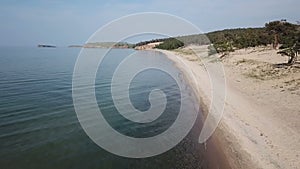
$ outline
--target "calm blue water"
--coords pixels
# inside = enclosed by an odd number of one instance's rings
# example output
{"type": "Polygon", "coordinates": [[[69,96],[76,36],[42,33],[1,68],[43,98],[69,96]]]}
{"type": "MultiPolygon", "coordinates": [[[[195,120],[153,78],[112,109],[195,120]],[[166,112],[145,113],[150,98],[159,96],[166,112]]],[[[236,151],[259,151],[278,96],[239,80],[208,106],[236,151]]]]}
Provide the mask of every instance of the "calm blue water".
{"type": "MultiPolygon", "coordinates": [[[[72,94],[72,78],[74,66],[80,49],[74,48],[61,48],[53,49],[43,48],[1,47],[0,52],[0,168],[7,169],[16,169],[52,168],[60,169],[67,168],[78,169],[87,168],[91,169],[102,168],[210,168],[205,159],[205,151],[202,145],[197,143],[200,128],[197,124],[187,137],[173,149],[159,156],[143,159],[130,159],[117,156],[105,151],[90,140],[81,127],[76,116],[73,105],[72,94]]],[[[161,72],[150,70],[138,75],[132,82],[130,89],[131,100],[136,108],[142,111],[147,110],[150,106],[147,98],[150,90],[157,87],[168,93],[168,103],[165,115],[151,124],[144,125],[132,123],[118,114],[112,103],[110,88],[111,77],[116,67],[127,55],[131,54],[134,50],[114,49],[105,60],[98,71],[95,90],[98,104],[106,118],[113,127],[121,133],[129,136],[140,137],[149,137],[165,131],[176,118],[178,106],[180,104],[178,88],[171,78],[161,72]]],[[[162,56],[158,56],[159,62],[166,62],[166,66],[174,66],[162,56]]],[[[201,123],[199,118],[196,123],[201,123]]],[[[90,49],[101,51],[102,49],[90,49]]]]}

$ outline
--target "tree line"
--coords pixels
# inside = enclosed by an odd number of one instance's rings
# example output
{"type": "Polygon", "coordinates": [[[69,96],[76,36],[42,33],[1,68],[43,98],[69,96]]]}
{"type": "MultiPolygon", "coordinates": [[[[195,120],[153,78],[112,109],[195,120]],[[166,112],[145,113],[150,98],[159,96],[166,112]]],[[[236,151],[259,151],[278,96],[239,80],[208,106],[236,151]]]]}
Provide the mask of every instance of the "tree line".
{"type": "Polygon", "coordinates": [[[143,45],[154,42],[162,42],[157,48],[169,50],[175,49],[180,47],[185,46],[192,44],[199,45],[212,45],[210,53],[212,54],[216,53],[221,53],[225,55],[237,49],[260,46],[264,46],[272,44],[274,49],[280,49],[279,54],[285,55],[289,57],[288,63],[291,64],[295,63],[296,60],[299,53],[300,39],[300,25],[290,23],[285,20],[279,21],[273,21],[265,24],[265,26],[260,28],[249,28],[227,29],[219,31],[209,32],[211,33],[192,35],[175,37],[175,38],[156,39],[149,41],[141,42],[134,45],[136,46],[143,45]]]}

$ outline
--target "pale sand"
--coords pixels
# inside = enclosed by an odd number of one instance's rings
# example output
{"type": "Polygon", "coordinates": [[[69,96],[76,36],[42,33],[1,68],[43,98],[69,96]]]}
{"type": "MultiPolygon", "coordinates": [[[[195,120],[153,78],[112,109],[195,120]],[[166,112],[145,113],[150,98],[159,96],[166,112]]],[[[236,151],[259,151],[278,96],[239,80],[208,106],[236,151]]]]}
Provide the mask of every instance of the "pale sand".
{"type": "MultiPolygon", "coordinates": [[[[225,69],[226,85],[226,97],[224,113],[217,129],[214,134],[221,144],[230,164],[234,168],[278,168],[289,169],[300,168],[300,68],[298,64],[293,68],[273,68],[274,64],[286,62],[287,58],[277,55],[275,50],[267,48],[250,48],[237,51],[221,59],[225,69]]],[[[192,49],[202,56],[207,54],[207,47],[203,46],[191,46],[184,49],[173,51],[168,51],[158,50],[164,53],[188,76],[203,105],[206,105],[207,111],[211,102],[211,90],[209,78],[204,66],[200,63],[206,62],[206,65],[212,65],[217,63],[214,61],[207,61],[218,56],[217,55],[203,59],[202,62],[190,51],[192,49]],[[193,80],[188,71],[192,71],[196,79],[196,84],[192,83],[193,80]]]]}

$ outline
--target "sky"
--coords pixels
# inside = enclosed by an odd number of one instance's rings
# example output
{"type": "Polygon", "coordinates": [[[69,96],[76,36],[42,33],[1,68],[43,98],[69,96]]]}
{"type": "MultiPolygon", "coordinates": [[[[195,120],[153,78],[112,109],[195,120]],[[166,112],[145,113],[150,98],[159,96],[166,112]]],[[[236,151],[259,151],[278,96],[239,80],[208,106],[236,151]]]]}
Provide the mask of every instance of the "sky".
{"type": "Polygon", "coordinates": [[[102,0],[0,0],[0,46],[35,46],[40,43],[53,44],[60,46],[67,46],[73,44],[84,44],[90,36],[101,27],[111,21],[130,14],[141,12],[163,12],[181,17],[189,21],[199,27],[203,32],[207,32],[231,28],[246,27],[262,27],[267,22],[276,20],[285,19],[293,23],[300,20],[299,10],[300,0],[180,0],[119,0],[112,0],[108,1],[102,0]]]}

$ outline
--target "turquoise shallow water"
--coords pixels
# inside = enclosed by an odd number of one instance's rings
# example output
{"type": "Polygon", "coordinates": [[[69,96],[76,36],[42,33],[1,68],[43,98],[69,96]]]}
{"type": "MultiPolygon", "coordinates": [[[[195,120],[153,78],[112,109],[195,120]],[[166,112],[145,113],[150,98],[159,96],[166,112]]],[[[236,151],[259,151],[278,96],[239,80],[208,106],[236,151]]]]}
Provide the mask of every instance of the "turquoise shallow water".
{"type": "MultiPolygon", "coordinates": [[[[132,159],[116,156],[104,150],[91,141],[80,126],[73,106],[72,93],[72,78],[74,66],[80,49],[74,48],[58,48],[54,49],[21,47],[1,47],[0,52],[0,168],[20,168],[24,169],[41,168],[70,168],[74,169],[79,168],[184,168],[208,168],[205,158],[205,152],[203,146],[197,143],[201,125],[195,125],[187,137],[174,148],[158,156],[142,159],[132,159]]],[[[168,104],[163,115],[152,123],[146,124],[140,124],[134,123],[119,115],[113,104],[110,92],[111,77],[117,65],[128,55],[134,52],[133,50],[113,49],[98,70],[95,87],[98,104],[105,117],[112,127],[124,135],[136,137],[150,137],[167,130],[177,117],[180,94],[178,91],[178,87],[168,75],[156,70],[149,70],[137,75],[133,80],[130,87],[131,100],[135,108],[145,112],[149,107],[148,94],[153,88],[158,88],[167,93],[168,104]]],[[[156,54],[157,61],[166,63],[166,67],[174,66],[164,57],[156,54]]],[[[101,49],[89,49],[97,51],[101,52],[101,49]]],[[[140,52],[141,58],[146,53],[140,52]]],[[[200,124],[200,119],[197,119],[196,124],[200,124]]],[[[89,105],[84,105],[88,111],[89,105]]],[[[126,78],[126,71],[123,76],[126,78]]],[[[187,92],[190,92],[187,85],[187,92]]]]}

